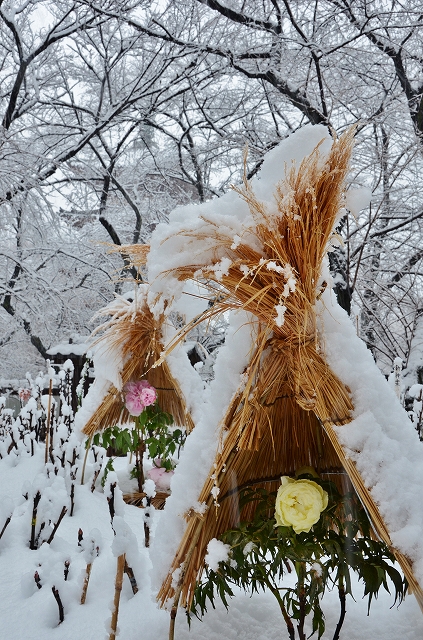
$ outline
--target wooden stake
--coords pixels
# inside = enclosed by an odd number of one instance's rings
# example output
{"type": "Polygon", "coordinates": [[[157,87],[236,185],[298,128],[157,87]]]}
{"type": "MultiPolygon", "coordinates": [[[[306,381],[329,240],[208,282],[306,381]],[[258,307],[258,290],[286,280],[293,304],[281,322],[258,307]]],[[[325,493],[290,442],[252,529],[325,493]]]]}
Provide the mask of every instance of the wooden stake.
{"type": "Polygon", "coordinates": [[[30,549],[35,551],[36,547],[35,536],[35,532],[37,520],[37,513],[38,505],[40,501],[41,497],[41,493],[38,491],[34,497],[33,508],[31,523],[30,549]]]}
{"type": "Polygon", "coordinates": [[[117,567],[115,585],[115,589],[114,602],[111,623],[111,632],[108,640],[115,640],[116,636],[119,606],[123,580],[123,576],[125,564],[125,554],[123,554],[118,557],[117,562],[117,567]]]}
{"type": "MultiPolygon", "coordinates": [[[[48,401],[47,422],[46,426],[45,445],[45,464],[47,464],[49,455],[49,436],[51,417],[51,407],[52,389],[53,381],[50,376],[49,387],[49,397],[48,401]]],[[[50,368],[50,364],[48,360],[47,368],[50,368]]]]}
{"type": "Polygon", "coordinates": [[[132,568],[128,565],[126,561],[125,560],[125,565],[124,570],[128,577],[131,585],[132,590],[134,595],[138,592],[138,587],[136,579],[132,568]]]}
{"type": "Polygon", "coordinates": [[[12,516],[10,515],[6,520],[4,525],[0,533],[0,539],[1,539],[7,527],[11,520],[12,516]]]}

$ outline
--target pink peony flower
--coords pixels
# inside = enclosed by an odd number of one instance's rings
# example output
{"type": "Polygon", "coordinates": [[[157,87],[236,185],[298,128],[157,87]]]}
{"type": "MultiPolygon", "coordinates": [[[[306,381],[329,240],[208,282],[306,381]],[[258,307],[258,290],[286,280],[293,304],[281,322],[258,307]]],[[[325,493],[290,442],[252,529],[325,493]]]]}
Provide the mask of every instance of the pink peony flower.
{"type": "Polygon", "coordinates": [[[32,394],[30,389],[19,389],[19,397],[22,403],[26,403],[30,399],[32,394]]]}
{"type": "Polygon", "coordinates": [[[151,387],[144,387],[141,392],[141,399],[144,405],[147,406],[151,405],[155,402],[157,397],[157,393],[155,389],[154,388],[150,386],[151,387]]]}
{"type": "Polygon", "coordinates": [[[154,481],[156,486],[156,489],[160,491],[168,491],[170,488],[170,482],[172,477],[174,473],[173,471],[168,471],[164,468],[154,467],[147,472],[147,477],[154,481]]]}
{"type": "Polygon", "coordinates": [[[155,388],[150,385],[147,380],[139,380],[139,381],[127,383],[124,388],[125,400],[125,405],[129,413],[133,416],[139,416],[144,411],[145,407],[152,404],[156,401],[157,395],[155,388]]]}

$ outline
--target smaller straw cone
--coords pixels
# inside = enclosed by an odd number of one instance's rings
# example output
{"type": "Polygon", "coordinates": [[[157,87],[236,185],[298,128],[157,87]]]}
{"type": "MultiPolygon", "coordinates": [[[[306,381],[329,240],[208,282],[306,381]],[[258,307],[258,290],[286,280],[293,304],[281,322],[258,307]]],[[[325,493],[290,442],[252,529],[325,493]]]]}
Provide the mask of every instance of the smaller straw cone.
{"type": "MultiPolygon", "coordinates": [[[[178,383],[172,375],[166,361],[153,369],[153,364],[158,360],[163,349],[162,338],[162,327],[163,317],[156,321],[145,302],[134,311],[132,304],[125,300],[120,300],[120,306],[105,311],[114,315],[96,331],[103,329],[104,333],[98,341],[104,344],[101,348],[121,351],[123,364],[121,376],[123,386],[128,382],[145,378],[156,388],[161,409],[173,416],[175,424],[186,427],[188,432],[192,429],[194,425],[178,383]]],[[[117,424],[124,424],[133,420],[125,407],[123,394],[110,384],[109,390],[98,408],[85,425],[82,432],[88,436],[117,424]]]]}

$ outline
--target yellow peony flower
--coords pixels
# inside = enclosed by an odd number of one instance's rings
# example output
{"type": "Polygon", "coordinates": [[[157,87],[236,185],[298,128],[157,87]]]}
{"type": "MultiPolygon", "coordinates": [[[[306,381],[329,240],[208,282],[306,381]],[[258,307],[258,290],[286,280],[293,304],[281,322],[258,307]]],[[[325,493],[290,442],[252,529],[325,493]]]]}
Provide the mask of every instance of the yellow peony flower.
{"type": "Polygon", "coordinates": [[[306,479],[294,480],[284,475],[281,479],[282,483],[278,491],[276,498],[276,505],[275,518],[278,526],[292,526],[296,533],[309,532],[311,528],[320,518],[321,512],[327,507],[328,501],[328,494],[316,483],[306,479]]]}

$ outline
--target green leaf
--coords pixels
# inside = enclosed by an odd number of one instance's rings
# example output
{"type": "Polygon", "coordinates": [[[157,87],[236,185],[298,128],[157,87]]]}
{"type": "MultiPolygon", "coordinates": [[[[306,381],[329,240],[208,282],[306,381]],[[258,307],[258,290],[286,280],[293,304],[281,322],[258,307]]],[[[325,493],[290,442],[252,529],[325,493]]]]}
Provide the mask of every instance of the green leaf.
{"type": "Polygon", "coordinates": [[[157,452],[158,446],[157,442],[153,440],[153,441],[149,443],[149,454],[150,458],[155,458],[157,452]]]}
{"type": "Polygon", "coordinates": [[[133,431],[132,434],[132,451],[135,452],[138,448],[140,443],[140,439],[139,435],[137,431],[133,431]]]}
{"type": "Polygon", "coordinates": [[[143,411],[137,418],[137,427],[138,425],[141,429],[146,425],[147,421],[147,416],[148,418],[146,411],[143,411]]]}

